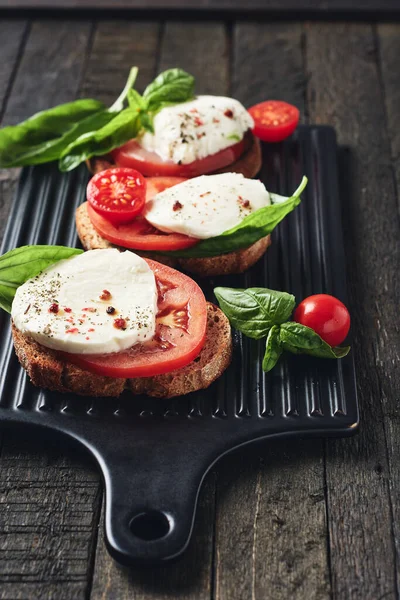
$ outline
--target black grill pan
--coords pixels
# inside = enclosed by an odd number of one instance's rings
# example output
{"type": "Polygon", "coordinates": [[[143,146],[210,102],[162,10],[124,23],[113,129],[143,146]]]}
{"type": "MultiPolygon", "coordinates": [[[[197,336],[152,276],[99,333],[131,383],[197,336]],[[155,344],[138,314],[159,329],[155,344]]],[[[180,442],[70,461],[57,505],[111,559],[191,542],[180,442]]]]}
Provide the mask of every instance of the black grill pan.
{"type": "MultiPolygon", "coordinates": [[[[3,423],[36,425],[65,434],[81,442],[97,459],[105,481],[106,499],[106,537],[110,553],[120,562],[159,563],[175,557],[185,549],[191,533],[199,487],[205,474],[216,460],[234,448],[255,440],[277,437],[310,436],[341,436],[353,433],[359,424],[354,369],[352,354],[339,362],[287,355],[268,376],[261,371],[263,344],[234,334],[234,361],[224,375],[208,389],[169,401],[124,395],[119,399],[89,399],[43,391],[32,386],[15,358],[10,337],[9,317],[3,312],[0,317],[1,341],[0,419],[3,423]]],[[[265,258],[243,276],[215,278],[202,284],[210,298],[214,285],[247,286],[265,286],[294,293],[298,300],[312,293],[328,292],[346,301],[345,263],[338,189],[335,133],[330,127],[304,126],[288,142],[263,148],[264,164],[261,177],[269,190],[287,195],[295,189],[304,173],[310,178],[302,203],[274,232],[272,245],[265,258]]],[[[52,165],[23,170],[3,241],[3,252],[24,244],[51,244],[74,245],[78,243],[74,226],[74,209],[83,201],[88,175],[84,167],[65,176],[52,165]]]]}

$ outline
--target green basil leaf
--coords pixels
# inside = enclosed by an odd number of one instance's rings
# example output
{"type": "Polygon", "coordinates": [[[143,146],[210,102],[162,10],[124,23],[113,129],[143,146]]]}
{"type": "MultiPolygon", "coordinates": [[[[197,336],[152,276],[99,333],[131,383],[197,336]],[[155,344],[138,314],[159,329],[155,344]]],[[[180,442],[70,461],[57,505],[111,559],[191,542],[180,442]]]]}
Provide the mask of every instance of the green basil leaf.
{"type": "Polygon", "coordinates": [[[222,287],[218,287],[214,289],[214,293],[222,310],[226,315],[234,327],[249,337],[256,339],[260,339],[268,335],[268,333],[272,326],[281,324],[289,318],[295,305],[295,297],[284,292],[280,292],[263,288],[255,288],[241,289],[222,287]]]}
{"type": "Polygon", "coordinates": [[[105,110],[104,104],[93,99],[84,99],[63,104],[45,111],[41,111],[18,125],[6,127],[0,130],[0,166],[4,168],[38,164],[58,159],[61,153],[76,136],[92,128],[92,119],[97,119],[105,110]]]}
{"type": "Polygon", "coordinates": [[[147,110],[148,103],[147,102],[140,94],[137,90],[133,89],[130,89],[127,96],[129,105],[132,110],[136,110],[139,112],[143,110],[147,110]]]}
{"type": "Polygon", "coordinates": [[[295,322],[288,322],[281,325],[280,332],[280,340],[284,349],[296,354],[306,354],[317,357],[324,358],[342,358],[348,354],[350,350],[350,346],[344,347],[332,347],[323,340],[315,331],[310,328],[295,322]]]}
{"type": "Polygon", "coordinates": [[[301,184],[291,197],[282,202],[264,207],[245,217],[240,224],[218,236],[201,241],[194,246],[185,250],[167,252],[168,255],[181,258],[196,257],[196,258],[216,256],[248,247],[272,232],[275,227],[301,202],[300,195],[306,186],[308,181],[306,177],[303,177],[301,184]]]}
{"type": "Polygon", "coordinates": [[[59,163],[59,167],[61,171],[69,171],[75,168],[81,163],[93,156],[103,155],[108,153],[115,148],[120,146],[131,139],[137,136],[139,126],[138,113],[130,108],[126,108],[119,113],[115,113],[112,118],[107,124],[96,131],[84,134],[78,138],[67,147],[62,154],[59,163]]]}
{"type": "Polygon", "coordinates": [[[148,109],[151,111],[157,111],[162,103],[170,103],[174,104],[187,101],[193,98],[195,80],[193,76],[178,68],[174,68],[166,71],[158,75],[155,79],[145,90],[143,96],[148,101],[148,109]]]}
{"type": "Polygon", "coordinates": [[[37,246],[23,246],[10,251],[0,257],[0,307],[11,313],[11,305],[17,288],[30,278],[34,277],[49,266],[63,259],[82,253],[82,250],[59,246],[35,245],[37,246]]]}
{"type": "Polygon", "coordinates": [[[269,372],[277,363],[283,351],[283,348],[280,339],[280,330],[279,326],[274,325],[270,330],[266,342],[266,348],[265,353],[262,364],[262,367],[265,372],[269,372]]]}

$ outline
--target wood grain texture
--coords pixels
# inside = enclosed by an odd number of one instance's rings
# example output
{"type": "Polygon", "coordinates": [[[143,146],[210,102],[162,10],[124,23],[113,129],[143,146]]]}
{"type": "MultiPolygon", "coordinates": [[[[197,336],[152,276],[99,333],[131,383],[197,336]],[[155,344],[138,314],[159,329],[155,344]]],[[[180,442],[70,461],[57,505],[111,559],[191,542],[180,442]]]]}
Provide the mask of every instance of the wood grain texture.
{"type": "Polygon", "coordinates": [[[398,516],[399,504],[398,399],[400,386],[398,353],[400,338],[398,320],[400,233],[381,85],[378,69],[375,36],[370,25],[313,24],[307,28],[307,63],[309,71],[309,86],[310,118],[317,122],[330,123],[336,127],[339,143],[345,147],[341,182],[344,208],[344,223],[353,335],[353,349],[356,361],[361,419],[360,435],[352,440],[327,442],[328,497],[333,594],[335,598],[398,598],[394,572],[399,569],[394,550],[393,511],[398,516]]]}
{"type": "MultiPolygon", "coordinates": [[[[323,456],[321,440],[300,443],[289,441],[274,443],[258,450],[249,451],[242,457],[236,456],[227,457],[218,469],[216,539],[216,599],[223,600],[237,598],[253,600],[267,598],[276,600],[290,598],[329,598],[329,573],[326,542],[327,528],[325,514],[323,456]]],[[[243,23],[234,27],[233,42],[232,95],[249,105],[266,98],[282,98],[297,105],[304,116],[305,79],[302,52],[302,28],[295,24],[267,24],[243,23]]]]}
{"type": "Polygon", "coordinates": [[[400,212],[400,131],[399,127],[400,111],[400,72],[399,68],[400,46],[400,24],[380,24],[377,28],[378,55],[383,86],[387,117],[388,134],[390,139],[392,163],[396,181],[397,197],[399,201],[398,206],[400,212]]]}
{"type": "Polygon", "coordinates": [[[110,557],[106,549],[104,541],[104,528],[100,528],[98,549],[96,559],[93,586],[90,600],[129,600],[133,598],[137,600],[176,600],[207,600],[211,598],[213,543],[213,538],[215,479],[215,473],[208,477],[200,494],[196,520],[191,542],[184,556],[175,564],[170,564],[165,567],[141,569],[137,568],[131,569],[118,566],[110,557]]]}
{"type": "Polygon", "coordinates": [[[5,436],[0,463],[0,526],[1,548],[0,575],[0,599],[29,598],[85,599],[87,590],[91,563],[90,559],[93,536],[98,518],[99,500],[99,488],[97,471],[88,459],[67,444],[63,438],[48,443],[38,439],[37,432],[25,432],[23,439],[18,432],[8,431],[5,436]],[[68,447],[68,459],[63,455],[68,447]]]}
{"type": "Polygon", "coordinates": [[[154,78],[156,69],[156,58],[159,42],[160,24],[156,22],[126,20],[128,21],[100,21],[97,25],[89,58],[80,94],[83,97],[93,97],[111,105],[116,99],[124,86],[131,67],[135,65],[139,67],[139,74],[135,87],[141,90],[154,78]]]}
{"type": "MultiPolygon", "coordinates": [[[[109,556],[106,550],[103,538],[100,538],[96,558],[93,586],[92,598],[104,600],[114,598],[127,600],[133,597],[142,600],[173,598],[188,600],[208,600],[211,596],[212,577],[213,531],[215,500],[215,485],[214,476],[210,475],[202,491],[193,538],[188,552],[176,566],[172,565],[162,569],[148,569],[144,572],[137,570],[120,569],[109,556]]],[[[226,47],[225,28],[222,24],[192,23],[186,27],[184,34],[181,23],[169,22],[163,33],[159,57],[153,56],[147,66],[148,72],[158,64],[158,71],[175,66],[180,66],[195,74],[198,90],[208,90],[210,70],[215,81],[220,81],[218,93],[226,93],[227,89],[221,87],[228,77],[228,55],[222,50],[226,47]],[[202,70],[199,62],[199,54],[207,68],[202,70]],[[190,53],[187,52],[188,40],[192,40],[190,53]]]]}
{"type": "MultiPolygon", "coordinates": [[[[0,530],[1,544],[0,567],[0,599],[29,598],[85,599],[89,585],[92,552],[100,506],[100,484],[98,472],[82,453],[63,456],[63,439],[52,445],[39,442],[37,434],[9,432],[5,435],[0,460],[0,530]]],[[[4,121],[10,123],[26,118],[36,111],[61,102],[72,100],[77,94],[90,32],[90,23],[79,21],[44,21],[33,24],[6,106],[4,121]]],[[[0,171],[0,218],[2,231],[15,191],[19,169],[0,171]]]]}
{"type": "Polygon", "coordinates": [[[3,124],[14,124],[30,116],[36,112],[73,99],[77,93],[84,64],[84,59],[89,39],[90,25],[88,21],[47,20],[34,22],[31,29],[12,90],[8,101],[3,124]]]}
{"type": "MultiPolygon", "coordinates": [[[[390,340],[386,340],[386,344],[397,344],[397,348],[392,346],[391,356],[393,363],[389,368],[387,361],[381,376],[381,390],[383,401],[387,437],[390,479],[389,480],[392,502],[392,515],[395,540],[397,572],[397,590],[400,590],[400,485],[400,453],[398,441],[400,433],[397,402],[400,390],[399,364],[400,360],[400,349],[398,333],[398,329],[392,332],[393,328],[385,318],[385,325],[381,335],[386,337],[387,328],[390,328],[390,340]]],[[[397,196],[397,206],[400,211],[400,134],[398,125],[400,117],[400,75],[399,71],[400,43],[400,24],[392,25],[378,25],[378,46],[381,72],[387,115],[387,126],[391,147],[392,168],[394,172],[397,196]]],[[[398,291],[398,276],[392,270],[396,283],[387,293],[398,291]]],[[[392,265],[399,273],[400,265],[400,260],[392,265]]],[[[392,307],[391,315],[392,317],[397,309],[392,307]]],[[[394,298],[392,304],[397,303],[394,298]]],[[[386,347],[382,350],[386,351],[386,347]]]]}
{"type": "Polygon", "coordinates": [[[196,80],[196,92],[202,94],[225,95],[229,85],[228,53],[229,53],[227,33],[224,23],[218,22],[206,22],[188,23],[176,21],[170,21],[166,23],[159,66],[160,71],[178,66],[192,74],[196,80]]]}
{"type": "Polygon", "coordinates": [[[27,31],[28,24],[27,21],[21,20],[14,21],[10,20],[0,20],[0,54],[1,58],[0,67],[0,120],[3,113],[4,108],[8,93],[11,87],[14,73],[18,60],[20,51],[23,43],[24,36],[27,31]]]}

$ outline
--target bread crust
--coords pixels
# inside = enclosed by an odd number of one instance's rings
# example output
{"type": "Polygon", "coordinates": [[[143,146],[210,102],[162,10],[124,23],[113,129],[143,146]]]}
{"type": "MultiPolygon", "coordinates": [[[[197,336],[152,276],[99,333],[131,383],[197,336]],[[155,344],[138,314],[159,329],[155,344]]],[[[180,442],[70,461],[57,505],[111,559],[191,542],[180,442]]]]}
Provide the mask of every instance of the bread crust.
{"type": "Polygon", "coordinates": [[[232,341],[230,324],[227,318],[218,307],[211,303],[207,303],[207,332],[205,344],[198,357],[185,367],[166,374],[143,378],[129,379],[113,378],[91,373],[68,361],[56,351],[45,347],[21,332],[12,323],[12,336],[17,357],[30,378],[33,385],[64,393],[73,393],[84,396],[106,396],[117,397],[127,388],[134,394],[142,394],[162,398],[168,398],[185,394],[207,387],[220,377],[231,361],[232,353],[232,341]]]}
{"type": "MultiPolygon", "coordinates": [[[[248,133],[249,147],[237,160],[226,167],[217,170],[208,174],[216,174],[230,172],[241,173],[247,178],[254,178],[260,170],[262,165],[262,156],[260,140],[254,136],[251,132],[248,133]]],[[[86,162],[88,168],[91,173],[95,174],[116,165],[110,155],[105,156],[97,157],[93,157],[86,162]]]]}
{"type": "MultiPolygon", "coordinates": [[[[268,247],[271,243],[271,237],[268,235],[246,248],[214,257],[200,258],[184,258],[178,259],[155,253],[139,251],[134,250],[134,252],[143,257],[152,259],[171,267],[181,269],[202,276],[209,276],[241,273],[245,271],[257,262],[263,255],[268,247]]],[[[97,233],[92,224],[87,209],[87,201],[76,209],[76,226],[79,238],[85,250],[110,248],[115,247],[121,250],[125,250],[125,248],[113,245],[97,233]]]]}

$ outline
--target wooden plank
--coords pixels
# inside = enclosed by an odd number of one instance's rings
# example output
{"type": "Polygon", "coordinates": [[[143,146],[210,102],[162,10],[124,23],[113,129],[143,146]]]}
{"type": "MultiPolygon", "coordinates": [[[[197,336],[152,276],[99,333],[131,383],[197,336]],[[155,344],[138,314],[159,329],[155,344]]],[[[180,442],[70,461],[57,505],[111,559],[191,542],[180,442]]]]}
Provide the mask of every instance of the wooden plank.
{"type": "MultiPolygon", "coordinates": [[[[327,528],[325,516],[324,475],[322,444],[319,440],[299,442],[289,441],[269,444],[247,452],[241,456],[227,457],[218,469],[216,539],[216,600],[227,600],[232,598],[251,599],[272,598],[276,600],[290,598],[298,600],[312,598],[329,599],[329,573],[326,542],[327,528]]],[[[304,93],[305,79],[302,55],[302,30],[300,25],[279,23],[271,24],[240,23],[234,29],[233,46],[232,95],[247,105],[269,98],[284,99],[297,105],[304,116],[304,93]]]]}
{"type": "MultiPolygon", "coordinates": [[[[164,569],[152,569],[127,571],[119,569],[107,553],[103,537],[100,537],[96,558],[91,599],[105,600],[117,597],[121,600],[127,600],[133,597],[138,600],[151,600],[171,597],[182,600],[207,600],[211,599],[213,542],[213,529],[215,502],[215,483],[214,476],[210,474],[202,491],[197,514],[197,519],[191,545],[182,560],[175,565],[170,565],[164,569]]],[[[158,63],[158,71],[179,65],[195,75],[199,92],[214,90],[214,93],[226,93],[228,77],[228,56],[224,50],[227,44],[225,28],[223,24],[201,23],[187,23],[184,28],[177,22],[168,22],[163,33],[158,63]],[[216,87],[209,88],[209,78],[216,82],[216,87]],[[189,42],[191,51],[187,52],[189,42]],[[202,64],[198,59],[202,55],[202,64]]]]}
{"type": "Polygon", "coordinates": [[[388,131],[391,147],[392,166],[395,174],[397,190],[397,197],[399,201],[399,210],[400,208],[400,131],[398,126],[400,115],[400,75],[398,67],[398,63],[400,54],[400,24],[380,24],[377,29],[378,35],[378,48],[380,60],[380,67],[386,106],[388,131]]]}
{"type": "MultiPolygon", "coordinates": [[[[5,433],[0,461],[0,598],[85,598],[90,578],[91,557],[100,507],[100,484],[98,472],[86,457],[69,452],[67,460],[62,453],[64,439],[49,445],[42,441],[36,433],[10,432],[5,433]]],[[[33,24],[7,103],[4,121],[9,124],[26,118],[36,111],[58,103],[73,99],[77,93],[90,32],[90,23],[82,21],[40,21],[33,24]]],[[[2,171],[0,177],[0,220],[3,227],[15,191],[18,169],[2,171]]]]}
{"type": "Polygon", "coordinates": [[[68,459],[64,457],[65,450],[64,439],[46,443],[36,432],[26,431],[23,436],[9,431],[4,434],[4,442],[0,462],[0,599],[23,598],[85,598],[89,575],[91,548],[100,505],[98,473],[88,458],[72,448],[68,450],[68,459]]]}
{"type": "Polygon", "coordinates": [[[0,20],[0,55],[2,59],[0,63],[0,120],[3,113],[5,102],[8,94],[11,87],[14,73],[25,34],[26,34],[28,25],[27,21],[23,20],[0,20]]]}
{"type": "Polygon", "coordinates": [[[79,85],[90,33],[90,25],[88,21],[47,20],[34,22],[32,27],[15,81],[8,101],[3,124],[13,124],[22,120],[39,111],[73,99],[76,95],[79,85]]]}
{"type": "Polygon", "coordinates": [[[160,24],[155,22],[127,20],[128,21],[100,21],[97,26],[81,91],[81,96],[88,96],[93,97],[111,105],[122,90],[127,78],[130,67],[135,65],[139,67],[139,73],[136,86],[140,90],[154,78],[156,69],[156,56],[160,31],[160,24]]]}
{"type": "MultiPolygon", "coordinates": [[[[397,206],[400,211],[400,134],[398,125],[400,116],[400,78],[398,64],[400,53],[400,25],[380,24],[378,28],[378,37],[380,64],[387,115],[387,129],[391,146],[392,168],[394,172],[397,196],[397,206]]],[[[390,488],[392,504],[392,516],[395,540],[397,567],[400,563],[400,495],[399,491],[400,471],[400,450],[398,442],[400,433],[398,421],[395,415],[397,411],[396,390],[398,399],[400,384],[399,371],[392,366],[389,372],[385,368],[385,374],[388,378],[381,376],[381,388],[385,413],[391,416],[385,420],[388,450],[390,479],[390,488]]],[[[400,570],[397,568],[397,589],[400,590],[400,570]]],[[[400,360],[397,355],[397,365],[400,360]]],[[[388,320],[385,327],[389,325],[388,320]]]]}
{"type": "MultiPolygon", "coordinates": [[[[290,11],[316,13],[323,16],[329,16],[329,12],[338,13],[362,14],[371,12],[388,13],[399,13],[399,6],[396,0],[304,0],[300,3],[294,0],[204,0],[200,3],[190,3],[185,0],[114,0],[112,4],[113,11],[134,9],[159,10],[174,9],[194,12],[209,11],[224,11],[231,12],[236,11],[264,13],[283,13],[290,11]]],[[[59,0],[56,5],[50,0],[0,0],[0,8],[55,9],[110,9],[110,4],[108,0],[59,0]]]]}
{"type": "Polygon", "coordinates": [[[195,525],[191,542],[184,556],[176,563],[160,568],[144,568],[121,569],[110,557],[105,547],[104,538],[104,528],[100,527],[98,549],[96,559],[91,600],[129,600],[133,598],[137,600],[159,600],[163,599],[190,600],[210,600],[211,596],[212,547],[213,536],[215,479],[214,473],[207,480],[200,495],[195,525]]]}
{"type": "Polygon", "coordinates": [[[160,71],[178,66],[192,74],[196,79],[196,91],[201,94],[222,95],[227,93],[229,85],[228,55],[229,51],[228,40],[224,26],[221,22],[199,22],[195,25],[184,22],[171,21],[166,24],[159,69],[160,71]]]}
{"type": "Polygon", "coordinates": [[[375,37],[371,26],[360,24],[345,25],[337,23],[323,24],[314,23],[309,25],[307,33],[306,54],[310,80],[308,91],[310,118],[316,122],[333,124],[336,128],[339,142],[345,149],[342,189],[344,210],[344,226],[352,319],[353,349],[356,362],[362,428],[357,438],[327,443],[327,477],[333,594],[335,598],[398,598],[395,575],[398,564],[395,557],[393,531],[393,509],[398,516],[399,455],[397,446],[400,432],[398,421],[399,361],[398,352],[400,337],[398,326],[399,278],[399,227],[380,79],[378,70],[375,37]],[[392,474],[392,494],[389,493],[389,481],[392,474]]]}

